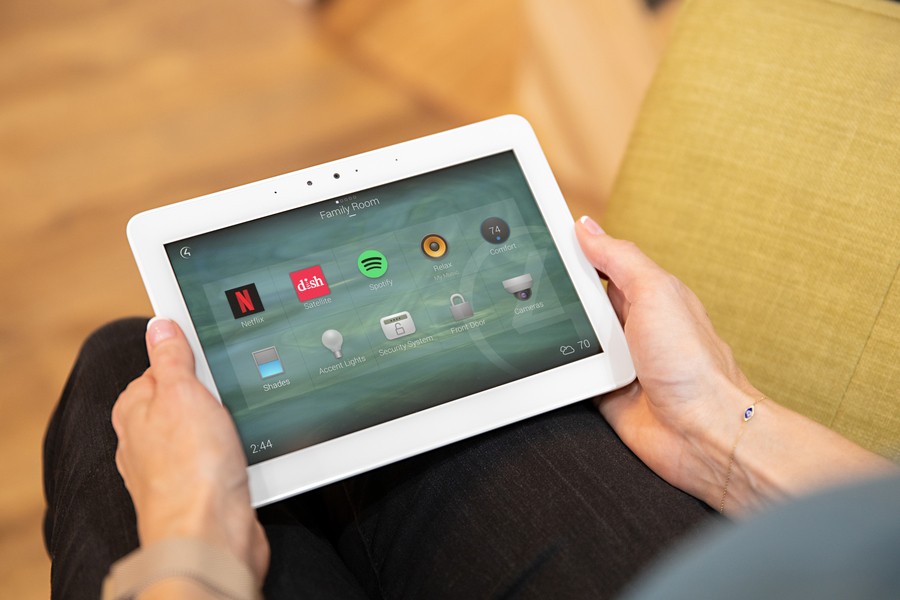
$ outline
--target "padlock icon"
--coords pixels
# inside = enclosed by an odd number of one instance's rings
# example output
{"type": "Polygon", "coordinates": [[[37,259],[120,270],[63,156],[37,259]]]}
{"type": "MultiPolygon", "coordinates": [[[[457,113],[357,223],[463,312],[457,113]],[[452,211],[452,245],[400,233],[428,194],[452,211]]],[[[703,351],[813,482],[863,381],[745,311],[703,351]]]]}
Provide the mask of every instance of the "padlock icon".
{"type": "Polygon", "coordinates": [[[474,313],[471,303],[467,301],[462,294],[456,293],[450,296],[450,310],[455,320],[460,321],[472,317],[474,313]]]}

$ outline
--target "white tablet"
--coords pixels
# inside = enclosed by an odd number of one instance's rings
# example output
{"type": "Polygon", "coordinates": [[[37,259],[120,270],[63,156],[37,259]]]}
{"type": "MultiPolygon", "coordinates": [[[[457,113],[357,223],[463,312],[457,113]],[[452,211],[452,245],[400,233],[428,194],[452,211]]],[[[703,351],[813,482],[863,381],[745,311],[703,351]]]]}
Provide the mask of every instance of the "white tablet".
{"type": "Polygon", "coordinates": [[[579,249],[568,209],[530,126],[522,117],[506,116],[141,213],[130,220],[127,234],[155,313],[179,322],[195,352],[198,377],[232,414],[246,452],[252,501],[259,506],[628,384],[635,376],[623,332],[596,274],[579,249]]]}

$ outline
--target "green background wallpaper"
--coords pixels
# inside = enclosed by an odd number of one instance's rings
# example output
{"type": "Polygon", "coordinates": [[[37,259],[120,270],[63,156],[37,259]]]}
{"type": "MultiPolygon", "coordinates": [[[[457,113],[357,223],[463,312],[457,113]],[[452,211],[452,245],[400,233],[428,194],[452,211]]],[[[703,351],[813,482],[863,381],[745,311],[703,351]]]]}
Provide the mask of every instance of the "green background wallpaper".
{"type": "Polygon", "coordinates": [[[165,246],[221,396],[234,417],[251,464],[518,379],[602,351],[573,288],[513,152],[506,152],[169,244],[165,246]],[[319,264],[330,291],[322,303],[300,302],[289,274],[319,264]],[[265,310],[235,320],[224,292],[251,283],[256,285],[265,310]],[[416,333],[391,341],[383,334],[380,319],[406,310],[415,322],[416,333]],[[385,274],[376,280],[363,276],[356,265],[360,253],[372,249],[385,254],[389,265],[385,274]],[[286,372],[263,380],[251,353],[274,345],[286,372]],[[481,234],[481,223],[489,217],[499,217],[509,225],[509,238],[500,244],[487,243],[481,234]],[[532,298],[521,301],[503,289],[502,281],[527,273],[533,277],[532,298]],[[438,260],[421,251],[422,239],[432,233],[445,238],[449,250],[438,260]],[[474,311],[473,317],[457,321],[450,312],[450,296],[461,293],[474,311]],[[322,333],[330,328],[341,332],[343,358],[337,359],[322,343],[322,333]],[[190,245],[191,258],[180,258],[179,249],[190,245]]]}

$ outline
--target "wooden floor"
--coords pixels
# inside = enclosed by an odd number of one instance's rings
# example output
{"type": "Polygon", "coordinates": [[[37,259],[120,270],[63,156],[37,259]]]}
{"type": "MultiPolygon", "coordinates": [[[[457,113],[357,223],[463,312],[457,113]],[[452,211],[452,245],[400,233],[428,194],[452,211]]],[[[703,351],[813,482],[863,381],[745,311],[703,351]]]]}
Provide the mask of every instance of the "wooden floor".
{"type": "Polygon", "coordinates": [[[0,415],[0,595],[7,598],[47,598],[49,565],[39,532],[43,509],[40,456],[42,433],[82,339],[93,329],[115,317],[151,313],[124,235],[129,216],[146,209],[425,134],[509,110],[521,30],[516,1],[457,0],[451,15],[435,11],[432,2],[412,0],[331,2],[316,11],[284,0],[157,0],[153,2],[96,0],[4,0],[0,8],[0,196],[2,200],[0,275],[5,287],[0,298],[0,372],[5,383],[0,415]],[[461,35],[468,41],[464,51],[446,52],[461,35]]]}

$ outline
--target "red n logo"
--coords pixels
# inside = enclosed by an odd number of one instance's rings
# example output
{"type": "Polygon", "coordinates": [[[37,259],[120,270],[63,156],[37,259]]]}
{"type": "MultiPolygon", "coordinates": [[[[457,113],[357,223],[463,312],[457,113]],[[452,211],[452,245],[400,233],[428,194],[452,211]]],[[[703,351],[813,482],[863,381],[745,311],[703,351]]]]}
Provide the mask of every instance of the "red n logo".
{"type": "Polygon", "coordinates": [[[255,311],[253,302],[250,296],[250,289],[246,289],[236,292],[236,299],[243,315],[250,311],[251,313],[255,311]]]}
{"type": "Polygon", "coordinates": [[[235,319],[261,312],[265,310],[255,284],[251,283],[229,290],[225,291],[225,294],[235,319]]]}

